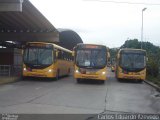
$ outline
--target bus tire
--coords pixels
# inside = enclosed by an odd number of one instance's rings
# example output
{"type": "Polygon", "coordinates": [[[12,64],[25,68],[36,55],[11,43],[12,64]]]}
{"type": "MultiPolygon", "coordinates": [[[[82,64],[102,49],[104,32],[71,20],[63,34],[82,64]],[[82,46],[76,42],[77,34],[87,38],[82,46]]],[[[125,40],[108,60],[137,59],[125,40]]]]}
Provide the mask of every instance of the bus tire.
{"type": "Polygon", "coordinates": [[[69,77],[71,70],[70,72],[70,67],[68,70],[68,75],[69,77]]]}
{"type": "Polygon", "coordinates": [[[144,81],[142,80],[138,80],[138,83],[142,83],[144,81]]]}
{"type": "Polygon", "coordinates": [[[77,78],[76,81],[77,79],[77,83],[81,83],[83,81],[81,79],[77,78]]]}
{"type": "Polygon", "coordinates": [[[56,80],[60,79],[59,78],[59,71],[58,69],[56,76],[56,80]]]}
{"type": "Polygon", "coordinates": [[[23,80],[26,80],[26,77],[25,76],[21,76],[22,81],[23,80]]]}
{"type": "Polygon", "coordinates": [[[122,82],[122,79],[121,78],[117,78],[118,81],[121,82],[122,82]]]}
{"type": "Polygon", "coordinates": [[[99,80],[100,84],[104,84],[105,82],[105,80],[100,80],[100,82],[99,80]]]}

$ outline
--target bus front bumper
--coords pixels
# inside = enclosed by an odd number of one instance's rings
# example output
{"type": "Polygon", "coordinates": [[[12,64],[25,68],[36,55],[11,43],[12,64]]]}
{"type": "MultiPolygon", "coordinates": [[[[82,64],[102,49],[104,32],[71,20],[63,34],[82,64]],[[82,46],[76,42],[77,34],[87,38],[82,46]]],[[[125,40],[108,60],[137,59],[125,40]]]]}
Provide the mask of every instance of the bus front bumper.
{"type": "Polygon", "coordinates": [[[134,80],[132,79],[141,80],[145,80],[145,76],[143,75],[129,75],[125,74],[127,75],[119,75],[118,78],[123,79],[129,79],[134,80]]]}
{"type": "Polygon", "coordinates": [[[56,77],[56,73],[52,72],[45,72],[47,71],[43,72],[36,72],[26,71],[28,72],[24,71],[26,72],[23,71],[23,76],[26,77],[41,77],[52,78],[56,77]]]}
{"type": "Polygon", "coordinates": [[[96,75],[82,74],[74,74],[74,78],[77,79],[87,79],[100,80],[107,80],[106,74],[104,75],[96,75]]]}

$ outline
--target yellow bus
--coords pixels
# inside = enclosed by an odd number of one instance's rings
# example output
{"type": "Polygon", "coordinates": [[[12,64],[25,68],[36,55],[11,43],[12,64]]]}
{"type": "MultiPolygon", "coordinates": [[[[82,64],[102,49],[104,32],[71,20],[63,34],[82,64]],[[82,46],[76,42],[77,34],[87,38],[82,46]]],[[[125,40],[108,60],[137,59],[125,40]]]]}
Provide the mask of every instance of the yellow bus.
{"type": "Polygon", "coordinates": [[[84,79],[88,79],[99,80],[99,82],[104,83],[107,78],[107,58],[108,58],[110,54],[109,53],[109,49],[102,45],[84,44],[81,43],[74,47],[73,54],[74,52],[74,77],[77,81],[77,83],[79,83],[84,79]]]}
{"type": "Polygon", "coordinates": [[[60,76],[69,75],[71,70],[73,66],[72,51],[69,50],[59,46],[55,44],[42,42],[31,42],[27,43],[23,51],[23,69],[22,76],[25,77],[39,77],[54,78],[58,79],[60,76]]]}
{"type": "Polygon", "coordinates": [[[141,49],[131,49],[127,48],[125,49],[120,49],[118,52],[116,60],[116,70],[115,75],[116,73],[116,78],[119,80],[126,79],[137,80],[139,82],[143,82],[141,81],[145,80],[146,76],[146,51],[141,49]]]}

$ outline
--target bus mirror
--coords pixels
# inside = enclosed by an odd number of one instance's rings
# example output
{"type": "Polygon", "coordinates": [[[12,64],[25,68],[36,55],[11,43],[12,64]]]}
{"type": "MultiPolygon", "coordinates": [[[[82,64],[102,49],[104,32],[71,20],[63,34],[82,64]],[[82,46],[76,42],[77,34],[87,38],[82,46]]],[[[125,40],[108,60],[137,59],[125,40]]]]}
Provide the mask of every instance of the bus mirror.
{"type": "Polygon", "coordinates": [[[58,51],[56,51],[56,57],[58,57],[58,51]]]}
{"type": "Polygon", "coordinates": [[[148,61],[148,57],[146,57],[146,61],[148,61]]]}
{"type": "Polygon", "coordinates": [[[107,57],[106,59],[108,63],[110,60],[111,59],[107,57]]]}
{"type": "Polygon", "coordinates": [[[72,52],[72,56],[75,56],[75,52],[72,52]]]}
{"type": "Polygon", "coordinates": [[[21,51],[21,52],[23,56],[24,51],[23,48],[21,51]]]}
{"type": "Polygon", "coordinates": [[[119,53],[117,56],[118,60],[120,57],[119,53]]]}
{"type": "Polygon", "coordinates": [[[108,59],[110,59],[110,54],[111,53],[107,52],[108,59]]]}

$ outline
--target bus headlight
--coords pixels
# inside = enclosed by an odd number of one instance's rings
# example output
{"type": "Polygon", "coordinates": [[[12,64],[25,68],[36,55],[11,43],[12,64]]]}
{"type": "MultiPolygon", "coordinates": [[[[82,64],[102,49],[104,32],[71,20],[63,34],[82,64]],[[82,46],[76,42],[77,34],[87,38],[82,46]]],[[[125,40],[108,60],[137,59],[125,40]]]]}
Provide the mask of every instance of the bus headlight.
{"type": "Polygon", "coordinates": [[[52,69],[49,69],[48,72],[52,72],[52,69]]]}
{"type": "Polygon", "coordinates": [[[22,69],[25,71],[28,69],[24,68],[22,69]]]}
{"type": "Polygon", "coordinates": [[[102,72],[102,75],[105,75],[106,73],[107,72],[102,72]]]}
{"type": "Polygon", "coordinates": [[[121,70],[118,71],[121,73],[123,73],[123,71],[121,70]]]}
{"type": "Polygon", "coordinates": [[[79,71],[77,70],[75,70],[75,73],[79,73],[79,71]]]}

